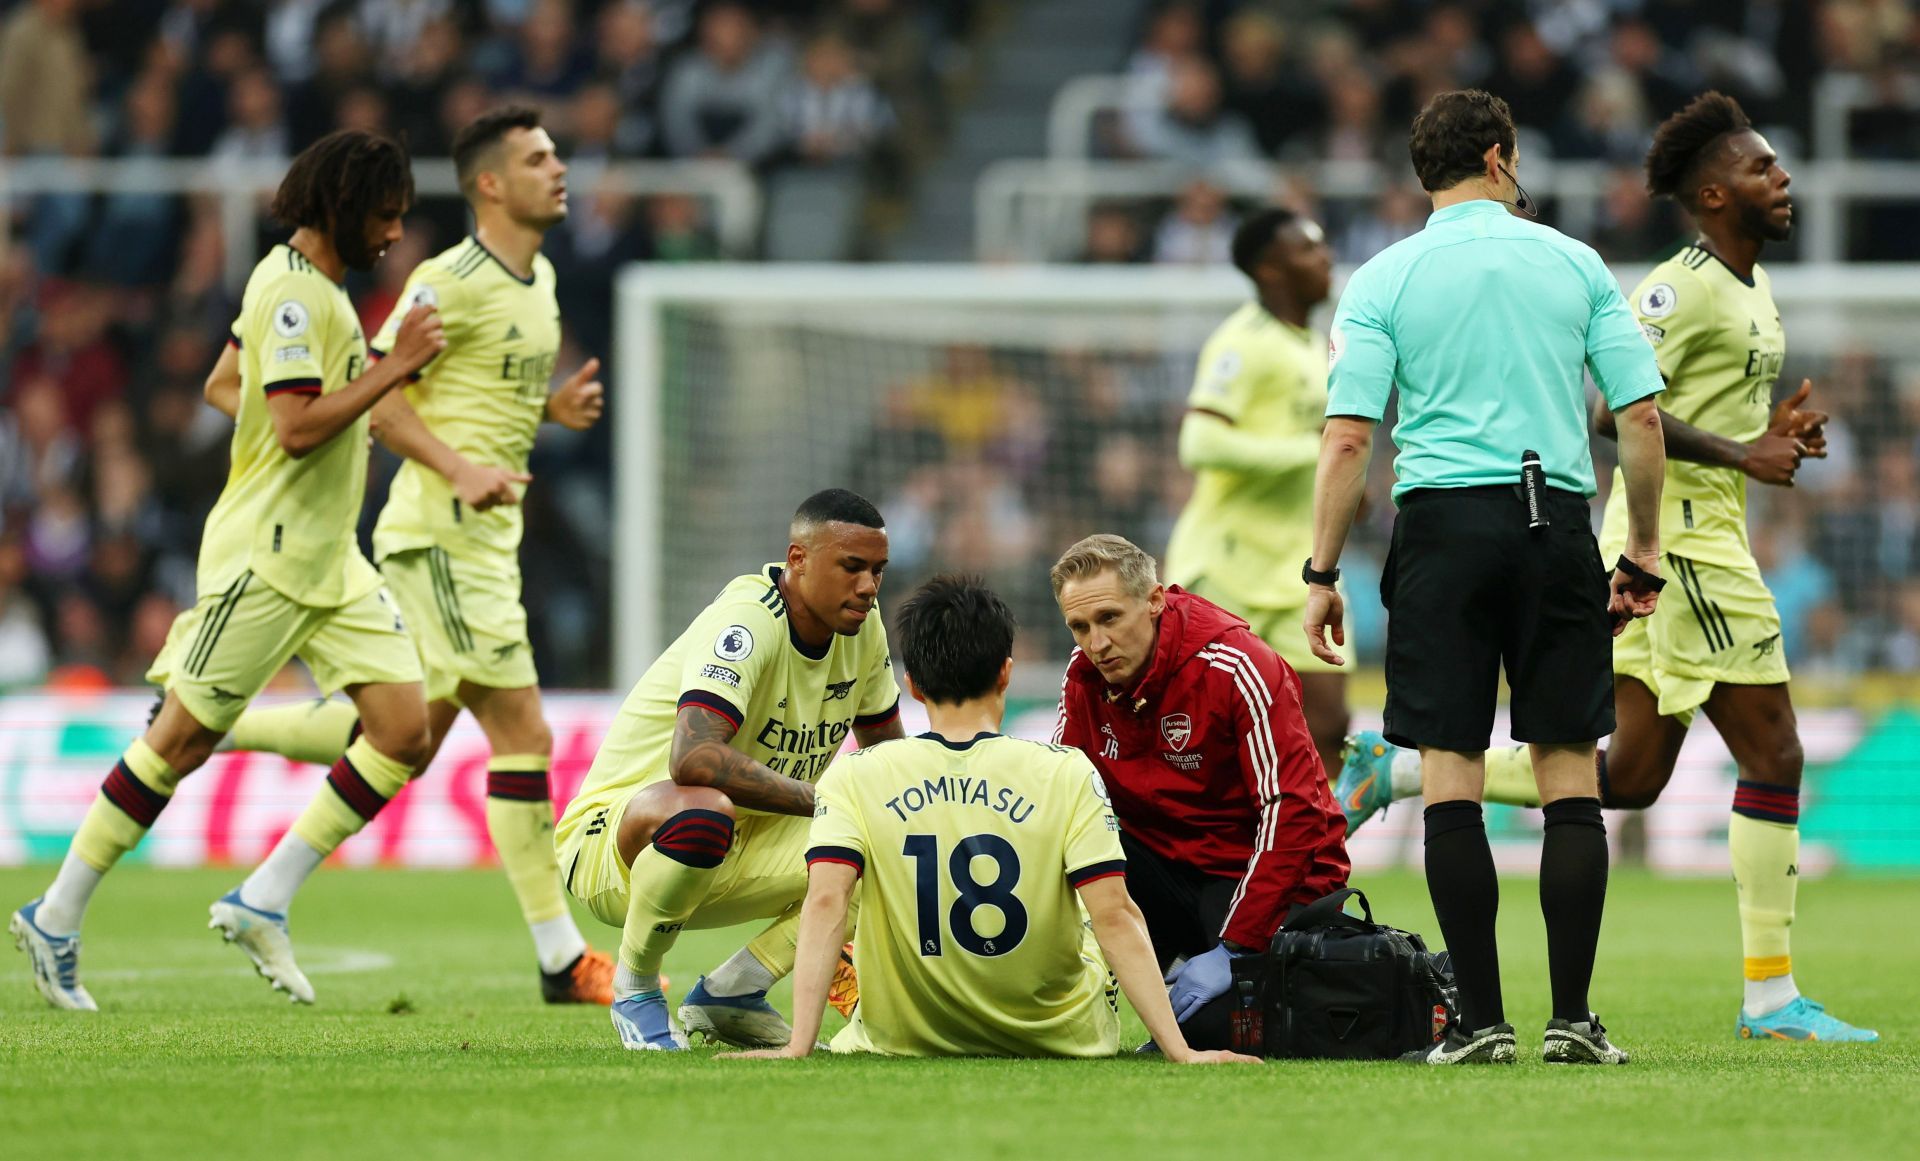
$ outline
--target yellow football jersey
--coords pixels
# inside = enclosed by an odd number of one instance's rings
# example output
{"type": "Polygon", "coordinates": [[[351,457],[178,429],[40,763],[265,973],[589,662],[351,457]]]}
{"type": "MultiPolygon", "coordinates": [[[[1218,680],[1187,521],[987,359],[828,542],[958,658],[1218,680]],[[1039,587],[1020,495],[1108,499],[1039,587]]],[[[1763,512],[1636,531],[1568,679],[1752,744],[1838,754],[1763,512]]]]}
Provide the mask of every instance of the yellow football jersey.
{"type": "Polygon", "coordinates": [[[1105,1056],[1119,1050],[1114,985],[1085,919],[1076,888],[1125,869],[1117,822],[1093,763],[1079,750],[985,733],[962,743],[926,734],[864,749],[835,766],[819,784],[807,859],[852,864],[865,880],[853,954],[862,994],[852,1021],[832,1041],[834,1051],[900,1055],[1105,1056]]]}
{"type": "MultiPolygon", "coordinates": [[[[1750,441],[1764,433],[1770,419],[1772,391],[1785,359],[1784,332],[1766,271],[1756,264],[1749,284],[1708,251],[1692,245],[1650,272],[1633,294],[1634,311],[1655,351],[1667,388],[1658,401],[1663,411],[1686,423],[1738,442],[1750,441]]],[[[1668,457],[1660,526],[1662,550],[1697,561],[1739,567],[1753,567],[1746,523],[1746,477],[1739,469],[1692,463],[1668,457]]],[[[1617,553],[1626,536],[1625,487],[1617,468],[1603,526],[1602,543],[1607,554],[1617,553]]]]}
{"type": "MultiPolygon", "coordinates": [[[[409,401],[437,437],[474,463],[524,472],[545,408],[562,338],[553,267],[544,255],[536,255],[531,280],[519,279],[474,237],[416,266],[401,298],[373,344],[376,354],[390,350],[406,314],[420,302],[437,306],[448,344],[406,390],[409,401]]],[[[431,547],[476,550],[515,567],[524,525],[520,505],[498,505],[484,512],[464,511],[447,480],[416,462],[406,461],[398,472],[374,533],[375,556],[379,560],[398,552],[431,547]]]]}
{"type": "Polygon", "coordinates": [[[601,746],[577,796],[570,802],[555,834],[563,844],[585,816],[644,785],[668,778],[674,722],[681,707],[697,704],[731,721],[738,729],[729,744],[751,758],[795,779],[816,783],[855,728],[884,724],[898,714],[898,699],[885,632],[877,606],[853,637],[837,635],[818,651],[794,637],[776,581],[784,566],[770,563],[759,572],[736,578],[647,671],[629,694],[601,746]]]}
{"type": "Polygon", "coordinates": [[[198,559],[197,586],[200,597],[221,593],[247,571],[296,603],[321,608],[341,607],[381,587],[381,578],[359,551],[355,531],[363,501],[368,457],[368,421],[365,415],[322,445],[297,460],[280,447],[269,412],[268,397],[284,393],[323,394],[340,390],[367,369],[367,347],[352,304],[343,288],[322,274],[299,252],[284,244],[273,247],[251,273],[231,336],[239,351],[241,389],[227,482],[206,521],[198,559]]]}
{"type": "Polygon", "coordinates": [[[1312,493],[1327,399],[1328,362],[1325,343],[1310,331],[1279,320],[1255,302],[1237,309],[1214,333],[1204,346],[1189,399],[1189,411],[1213,414],[1244,436],[1258,437],[1263,444],[1258,461],[1225,466],[1237,456],[1226,454],[1197,469],[1193,493],[1174,529],[1166,553],[1167,578],[1237,611],[1293,607],[1304,602],[1305,588],[1298,580],[1298,567],[1312,552],[1312,493]]]}

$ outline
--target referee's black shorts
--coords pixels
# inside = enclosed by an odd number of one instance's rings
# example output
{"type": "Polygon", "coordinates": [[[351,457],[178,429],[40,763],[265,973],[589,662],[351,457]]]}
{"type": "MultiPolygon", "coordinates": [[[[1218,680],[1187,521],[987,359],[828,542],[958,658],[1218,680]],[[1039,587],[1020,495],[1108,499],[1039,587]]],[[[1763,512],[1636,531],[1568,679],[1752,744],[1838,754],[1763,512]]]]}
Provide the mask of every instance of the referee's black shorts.
{"type": "Polygon", "coordinates": [[[1614,730],[1608,579],[1591,529],[1588,502],[1578,494],[1548,488],[1543,502],[1552,527],[1532,533],[1517,485],[1450,489],[1416,489],[1401,498],[1380,593],[1388,614],[1386,676],[1385,737],[1396,745],[1473,752],[1489,747],[1502,662],[1511,692],[1511,732],[1515,741],[1566,745],[1596,741],[1614,730]]]}

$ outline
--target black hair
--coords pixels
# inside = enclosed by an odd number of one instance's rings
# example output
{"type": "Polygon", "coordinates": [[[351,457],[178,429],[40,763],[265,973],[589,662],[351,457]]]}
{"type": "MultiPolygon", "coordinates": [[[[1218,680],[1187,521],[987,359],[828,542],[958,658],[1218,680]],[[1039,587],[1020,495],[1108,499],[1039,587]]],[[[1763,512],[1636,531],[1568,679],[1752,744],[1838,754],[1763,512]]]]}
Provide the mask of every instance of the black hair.
{"type": "Polygon", "coordinates": [[[534,129],[541,125],[542,111],[528,106],[509,105],[487,111],[465,126],[456,134],[451,147],[458,182],[464,194],[471,199],[476,179],[486,156],[513,129],[534,129]]]}
{"type": "Polygon", "coordinates": [[[1299,215],[1284,207],[1270,207],[1255,212],[1242,222],[1235,232],[1231,244],[1231,258],[1234,266],[1249,278],[1254,278],[1254,269],[1278,234],[1298,220],[1299,215]]]}
{"type": "Polygon", "coordinates": [[[1484,154],[1489,146],[1498,145],[1505,159],[1512,160],[1516,145],[1516,131],[1509,107],[1503,99],[1480,89],[1442,91],[1429,100],[1414,120],[1409,139],[1409,155],[1422,188],[1431,193],[1444,190],[1485,172],[1484,154]]]}
{"type": "Polygon", "coordinates": [[[810,496],[800,506],[794,515],[794,524],[800,525],[836,522],[851,524],[872,529],[885,529],[885,523],[879,512],[868,500],[849,490],[829,487],[810,496]]]}
{"type": "Polygon", "coordinates": [[[1655,197],[1672,197],[1693,210],[1702,171],[1728,137],[1751,128],[1751,122],[1736,99],[1717,91],[1706,91],[1658,125],[1644,162],[1649,193],[1655,197]]]}
{"type": "Polygon", "coordinates": [[[277,190],[269,211],[274,219],[295,229],[312,228],[327,235],[344,261],[355,269],[370,269],[374,256],[365,253],[364,231],[367,220],[374,214],[404,213],[414,201],[414,184],[406,147],[387,135],[357,130],[337,130],[312,143],[294,159],[277,190]]]}
{"type": "Polygon", "coordinates": [[[952,704],[985,696],[991,692],[1012,649],[1017,622],[1004,601],[977,576],[945,574],[932,578],[903,603],[897,614],[897,637],[907,672],[923,696],[932,703],[952,704]]]}

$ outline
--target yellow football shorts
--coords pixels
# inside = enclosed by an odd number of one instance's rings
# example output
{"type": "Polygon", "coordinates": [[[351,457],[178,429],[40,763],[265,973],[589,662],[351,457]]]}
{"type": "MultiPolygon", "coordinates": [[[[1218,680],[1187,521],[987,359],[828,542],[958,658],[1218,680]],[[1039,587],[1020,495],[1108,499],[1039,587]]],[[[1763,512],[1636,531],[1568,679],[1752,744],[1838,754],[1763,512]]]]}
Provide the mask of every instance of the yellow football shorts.
{"type": "Polygon", "coordinates": [[[378,565],[411,623],[425,676],[427,701],[458,701],[457,690],[462,681],[494,689],[516,689],[538,685],[517,568],[488,564],[435,547],[392,554],[378,565]]]}
{"type": "Polygon", "coordinates": [[[319,608],[296,603],[248,571],[222,593],[204,597],[174,619],[165,645],[147,673],[147,680],[174,693],[200,724],[224,733],[292,656],[301,658],[324,696],[351,685],[420,682],[422,678],[420,663],[398,605],[384,587],[339,608],[319,608]]]}
{"type": "MultiPolygon", "coordinates": [[[[1344,667],[1332,665],[1316,657],[1308,646],[1303,626],[1305,608],[1304,601],[1299,605],[1287,608],[1265,609],[1249,609],[1244,613],[1254,634],[1266,643],[1299,674],[1350,673],[1356,662],[1351,623],[1347,627],[1347,644],[1335,647],[1347,663],[1344,667]]],[[[1346,593],[1343,585],[1339,590],[1344,598],[1346,593]]],[[[1300,587],[1304,599],[1305,586],[1300,587]]],[[[1327,640],[1332,643],[1330,632],[1327,640]]]]}
{"type": "Polygon", "coordinates": [[[1614,642],[1613,664],[1616,675],[1634,677],[1657,696],[1659,713],[1689,723],[1716,683],[1759,685],[1785,683],[1790,677],[1781,642],[1781,624],[1774,601],[1757,567],[1716,566],[1667,553],[1662,570],[1668,582],[1652,616],[1632,622],[1614,642]]]}
{"type": "MultiPolygon", "coordinates": [[[[712,888],[685,925],[689,928],[723,928],[752,920],[778,917],[799,906],[807,889],[806,851],[812,819],[807,817],[742,813],[737,822],[732,849],[716,872],[712,888]]],[[[581,817],[563,818],[557,838],[558,860],[568,891],[603,922],[615,928],[624,927],[629,905],[630,866],[619,857],[617,826],[631,800],[644,786],[627,791],[611,804],[588,808],[581,817]]]]}

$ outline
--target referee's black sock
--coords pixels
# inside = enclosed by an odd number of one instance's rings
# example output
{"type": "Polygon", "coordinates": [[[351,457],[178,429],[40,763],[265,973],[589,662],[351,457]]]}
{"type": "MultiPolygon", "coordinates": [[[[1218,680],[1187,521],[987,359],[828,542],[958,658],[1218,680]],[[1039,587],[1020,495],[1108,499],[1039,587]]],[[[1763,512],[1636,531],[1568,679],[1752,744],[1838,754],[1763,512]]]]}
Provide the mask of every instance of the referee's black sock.
{"type": "Polygon", "coordinates": [[[1480,803],[1471,801],[1446,801],[1425,807],[1425,863],[1430,895],[1447,949],[1451,953],[1461,1000],[1461,1023],[1468,1032],[1505,1022],[1495,929],[1499,888],[1480,803]]]}
{"type": "Polygon", "coordinates": [[[1588,995],[1607,890],[1609,852],[1599,798],[1566,798],[1546,805],[1539,887],[1548,943],[1553,1016],[1575,1022],[1589,1019],[1588,995]]]}

